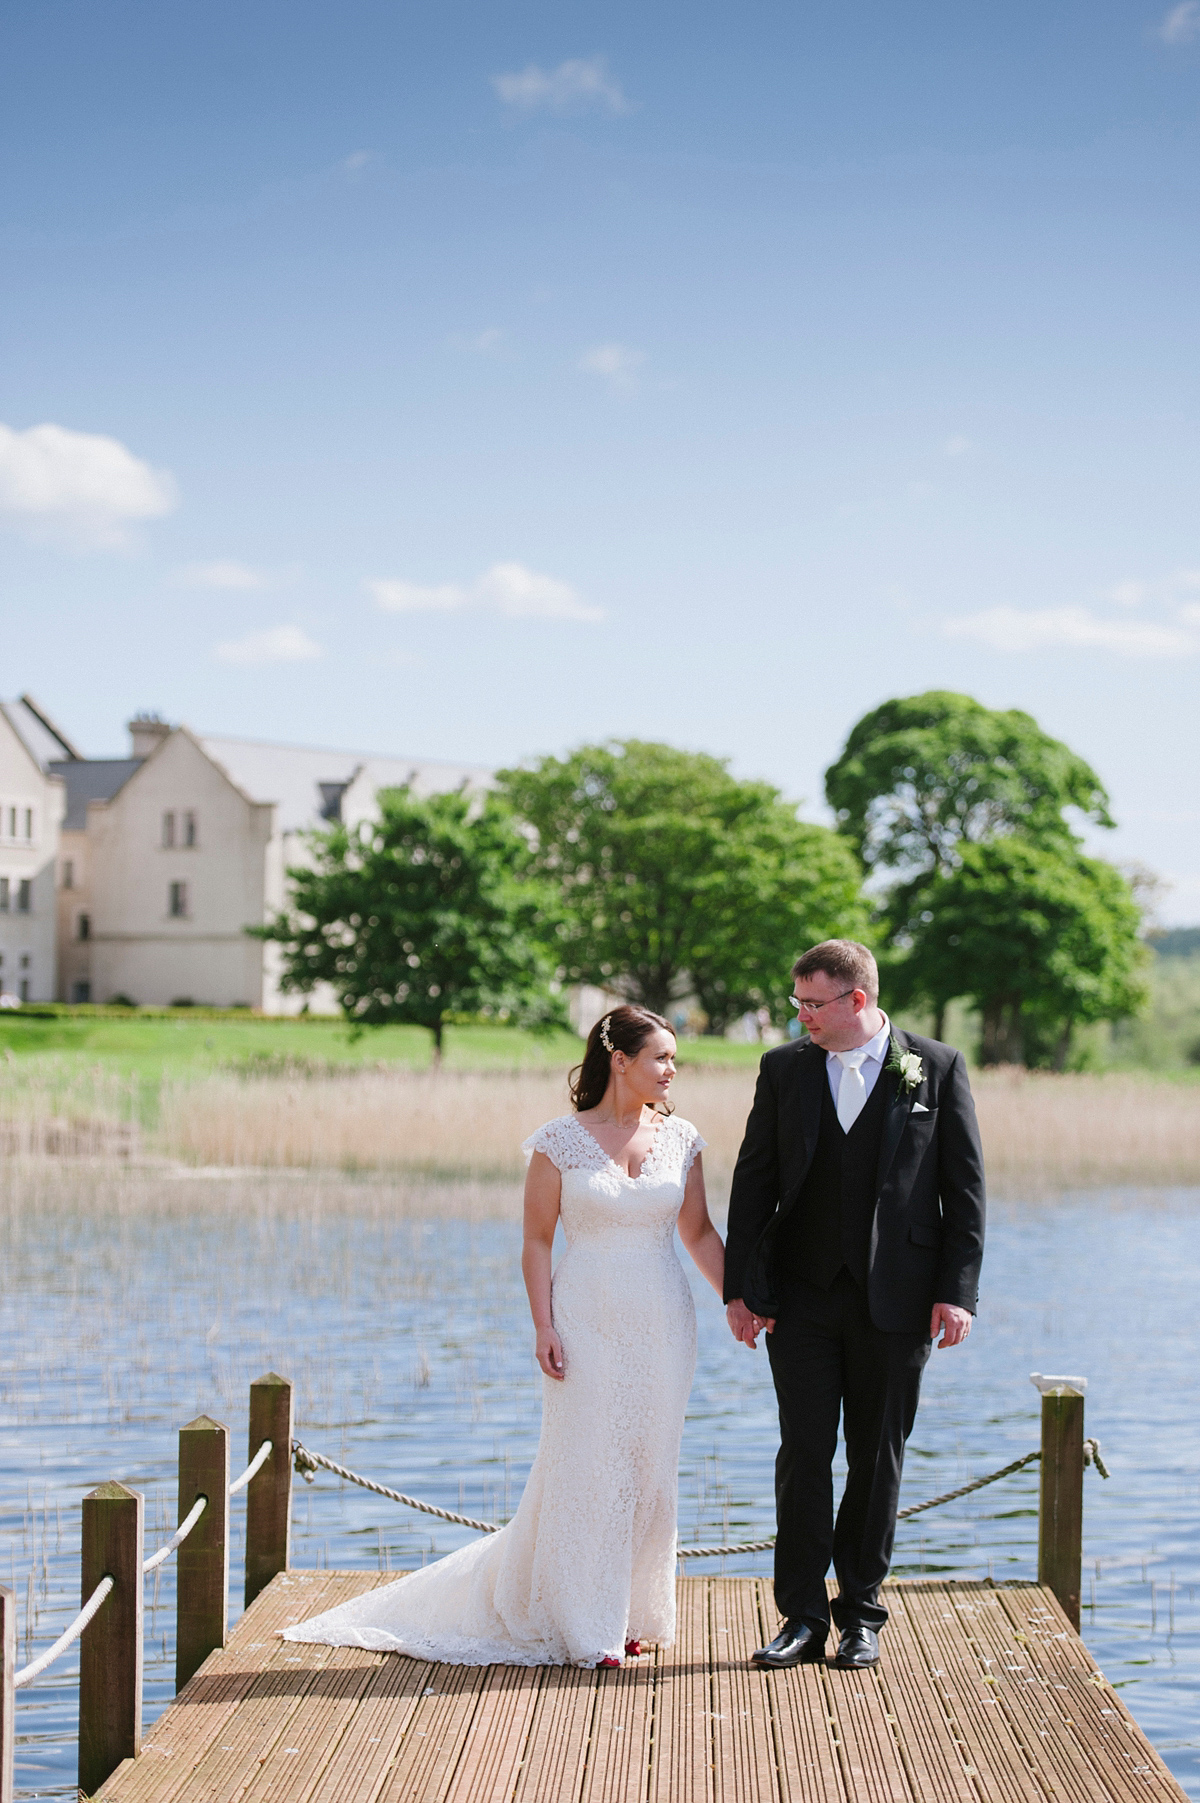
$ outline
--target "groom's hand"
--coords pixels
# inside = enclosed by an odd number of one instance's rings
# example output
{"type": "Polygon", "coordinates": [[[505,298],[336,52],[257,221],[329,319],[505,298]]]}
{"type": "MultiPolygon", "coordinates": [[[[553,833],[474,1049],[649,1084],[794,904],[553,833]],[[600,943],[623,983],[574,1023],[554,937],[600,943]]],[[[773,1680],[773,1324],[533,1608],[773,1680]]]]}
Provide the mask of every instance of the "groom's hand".
{"type": "Polygon", "coordinates": [[[728,1303],[726,1311],[727,1320],[734,1339],[756,1350],[758,1332],[765,1328],[768,1333],[774,1330],[775,1319],[766,1319],[755,1314],[747,1308],[743,1300],[739,1299],[728,1303]]]}
{"type": "Polygon", "coordinates": [[[970,1311],[954,1305],[936,1303],[932,1312],[930,1336],[939,1349],[951,1347],[965,1341],[970,1332],[973,1318],[970,1311]]]}

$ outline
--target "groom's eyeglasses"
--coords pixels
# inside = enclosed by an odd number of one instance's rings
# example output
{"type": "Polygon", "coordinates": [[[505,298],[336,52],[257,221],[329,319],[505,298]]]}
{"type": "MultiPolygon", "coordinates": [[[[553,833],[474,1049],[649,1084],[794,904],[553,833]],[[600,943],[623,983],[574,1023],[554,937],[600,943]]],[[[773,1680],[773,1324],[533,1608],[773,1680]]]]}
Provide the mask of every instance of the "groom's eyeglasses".
{"type": "Polygon", "coordinates": [[[789,997],[789,1001],[799,1014],[815,1014],[825,1007],[854,993],[854,988],[824,1001],[815,1001],[797,998],[794,994],[789,997]]]}

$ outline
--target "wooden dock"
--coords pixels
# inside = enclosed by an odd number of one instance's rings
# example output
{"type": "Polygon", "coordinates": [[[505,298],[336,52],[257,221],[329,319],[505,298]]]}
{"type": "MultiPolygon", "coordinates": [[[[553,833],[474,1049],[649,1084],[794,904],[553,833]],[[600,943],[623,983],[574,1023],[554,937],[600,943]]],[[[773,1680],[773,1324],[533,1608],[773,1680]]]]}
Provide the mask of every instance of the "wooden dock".
{"type": "Polygon", "coordinates": [[[878,1670],[860,1675],[817,1666],[766,1674],[749,1667],[747,1656],[777,1630],[769,1582],[748,1576],[680,1579],[679,1638],[618,1670],[447,1667],[382,1654],[281,1643],[273,1631],[392,1579],[372,1574],[291,1571],[277,1575],[244,1615],[225,1647],[209,1656],[147,1736],[139,1758],[126,1760],[95,1795],[105,1803],[635,1803],[1079,1803],[1156,1799],[1185,1803],[1183,1792],[1093,1662],[1049,1588],[921,1580],[886,1586],[891,1617],[878,1670]]]}

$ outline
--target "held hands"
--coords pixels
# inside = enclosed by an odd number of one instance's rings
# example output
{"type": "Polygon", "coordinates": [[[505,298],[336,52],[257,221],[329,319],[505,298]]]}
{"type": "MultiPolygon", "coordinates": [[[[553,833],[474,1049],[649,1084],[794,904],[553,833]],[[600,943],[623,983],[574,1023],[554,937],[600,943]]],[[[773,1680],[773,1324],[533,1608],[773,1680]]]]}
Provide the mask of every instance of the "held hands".
{"type": "Polygon", "coordinates": [[[939,1349],[949,1348],[964,1342],[970,1334],[973,1317],[969,1311],[955,1305],[936,1303],[932,1312],[930,1336],[939,1349]]]}
{"type": "Polygon", "coordinates": [[[536,1358],[540,1368],[544,1374],[558,1381],[562,1381],[564,1377],[564,1358],[561,1340],[553,1328],[538,1328],[536,1342],[536,1358]]]}
{"type": "Polygon", "coordinates": [[[775,1329],[775,1319],[758,1316],[748,1309],[742,1299],[729,1302],[726,1309],[726,1316],[731,1331],[736,1341],[756,1350],[758,1333],[764,1329],[769,1333],[775,1329]]]}

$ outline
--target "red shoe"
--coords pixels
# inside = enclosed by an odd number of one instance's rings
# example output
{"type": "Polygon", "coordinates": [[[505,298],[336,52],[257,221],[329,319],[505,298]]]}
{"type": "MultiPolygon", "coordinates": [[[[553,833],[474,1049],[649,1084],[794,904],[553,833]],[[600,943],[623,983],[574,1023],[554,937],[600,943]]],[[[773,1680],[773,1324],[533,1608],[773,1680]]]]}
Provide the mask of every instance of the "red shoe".
{"type": "Polygon", "coordinates": [[[642,1649],[640,1641],[633,1639],[629,1639],[625,1644],[625,1654],[629,1657],[640,1657],[642,1649]]]}
{"type": "Polygon", "coordinates": [[[620,1667],[620,1662],[617,1658],[610,1656],[606,1656],[598,1662],[598,1668],[617,1669],[620,1667]]]}

